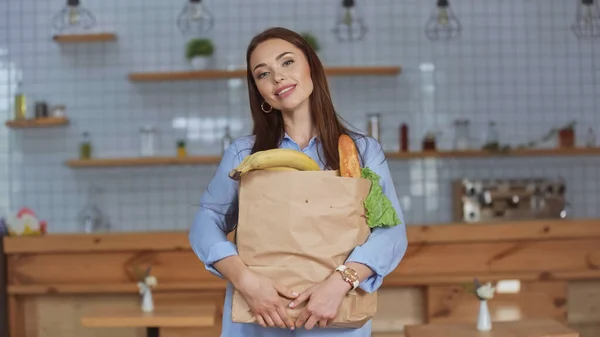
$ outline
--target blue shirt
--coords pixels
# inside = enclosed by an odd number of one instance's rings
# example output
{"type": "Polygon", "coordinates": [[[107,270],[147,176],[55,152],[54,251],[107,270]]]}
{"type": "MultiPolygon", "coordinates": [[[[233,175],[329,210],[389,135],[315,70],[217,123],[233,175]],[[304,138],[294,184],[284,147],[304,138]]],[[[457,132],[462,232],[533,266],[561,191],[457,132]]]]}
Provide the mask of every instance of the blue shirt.
{"type": "MultiPolygon", "coordinates": [[[[253,135],[236,139],[225,152],[215,174],[201,198],[201,203],[189,234],[189,239],[192,249],[210,272],[219,277],[224,278],[213,266],[214,263],[226,257],[237,255],[236,245],[227,239],[226,234],[232,230],[237,222],[238,208],[238,182],[228,177],[229,172],[234,168],[250,153],[254,140],[253,135]]],[[[402,223],[398,226],[386,228],[374,228],[367,241],[353,250],[346,262],[357,262],[367,265],[374,271],[373,275],[362,281],[359,287],[368,292],[373,292],[381,286],[384,277],[397,267],[407,248],[406,229],[402,212],[384,153],[379,143],[371,137],[362,137],[355,140],[359,153],[364,160],[362,165],[370,168],[381,177],[380,181],[383,191],[392,203],[402,223]]],[[[257,324],[233,323],[231,319],[232,295],[233,286],[228,282],[224,306],[221,337],[252,337],[256,336],[271,337],[287,336],[312,337],[328,336],[333,337],[371,337],[371,320],[362,327],[355,329],[314,328],[310,330],[299,328],[292,330],[275,327],[263,327],[257,324]]],[[[318,155],[321,148],[317,138],[311,139],[307,147],[302,149],[286,134],[279,147],[294,149],[304,152],[324,167],[318,155]]]]}

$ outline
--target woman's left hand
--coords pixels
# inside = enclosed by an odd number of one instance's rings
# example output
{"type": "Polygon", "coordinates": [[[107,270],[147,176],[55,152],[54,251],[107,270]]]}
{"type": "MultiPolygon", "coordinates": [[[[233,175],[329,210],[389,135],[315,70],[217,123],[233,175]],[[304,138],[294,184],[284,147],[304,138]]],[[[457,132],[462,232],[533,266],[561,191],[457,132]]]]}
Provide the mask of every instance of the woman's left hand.
{"type": "Polygon", "coordinates": [[[308,300],[308,303],[295,322],[296,329],[304,325],[306,329],[312,329],[317,323],[319,327],[325,327],[330,321],[336,317],[339,308],[344,297],[351,288],[350,284],[344,281],[341,276],[336,272],[325,280],[308,288],[289,304],[290,308],[294,308],[308,300]]]}

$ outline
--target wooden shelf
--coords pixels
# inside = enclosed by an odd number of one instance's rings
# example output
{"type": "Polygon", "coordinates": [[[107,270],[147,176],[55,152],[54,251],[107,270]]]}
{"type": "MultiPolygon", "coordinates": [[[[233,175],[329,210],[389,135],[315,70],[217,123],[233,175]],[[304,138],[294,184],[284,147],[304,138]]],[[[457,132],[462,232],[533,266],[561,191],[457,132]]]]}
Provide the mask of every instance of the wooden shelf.
{"type": "Polygon", "coordinates": [[[75,168],[98,167],[125,167],[148,166],[182,165],[199,164],[218,164],[221,158],[220,156],[189,156],[187,157],[156,157],[124,158],[104,158],[80,159],[70,160],[66,162],[67,166],[75,168]]]}
{"type": "Polygon", "coordinates": [[[401,152],[386,153],[387,158],[392,159],[409,159],[432,158],[482,158],[505,157],[539,157],[548,156],[552,157],[557,156],[575,156],[596,155],[600,155],[600,147],[595,147],[593,148],[559,148],[537,149],[516,149],[504,152],[498,151],[498,152],[482,150],[452,151],[434,151],[412,152],[405,153],[401,152]]]}
{"type": "MultiPolygon", "coordinates": [[[[191,71],[169,72],[155,72],[133,73],[129,74],[129,79],[134,82],[174,81],[189,80],[217,79],[240,78],[246,77],[246,69],[239,69],[237,70],[213,70],[191,71]]],[[[372,67],[329,67],[325,69],[327,75],[334,76],[348,76],[371,75],[385,76],[392,75],[396,75],[401,72],[401,68],[394,66],[374,66],[372,67]]]]}
{"type": "Polygon", "coordinates": [[[116,40],[117,38],[116,34],[112,33],[91,33],[87,34],[61,34],[53,36],[53,40],[59,43],[72,43],[93,42],[103,42],[116,40]]]}
{"type": "MultiPolygon", "coordinates": [[[[554,149],[542,149],[514,150],[506,153],[485,151],[481,150],[437,152],[439,151],[402,153],[396,152],[386,153],[386,157],[391,160],[400,159],[450,158],[483,158],[506,157],[536,157],[549,156],[547,157],[572,156],[600,155],[600,147],[598,148],[576,148],[554,149]]],[[[82,160],[77,159],[67,161],[66,165],[73,168],[100,167],[124,167],[147,166],[186,165],[218,164],[221,160],[221,156],[189,156],[180,158],[176,157],[106,158],[82,160]]]]}
{"type": "Polygon", "coordinates": [[[67,125],[70,121],[65,117],[50,117],[46,118],[39,118],[33,119],[15,120],[7,121],[5,124],[7,127],[15,129],[28,128],[36,128],[53,127],[67,125]]]}

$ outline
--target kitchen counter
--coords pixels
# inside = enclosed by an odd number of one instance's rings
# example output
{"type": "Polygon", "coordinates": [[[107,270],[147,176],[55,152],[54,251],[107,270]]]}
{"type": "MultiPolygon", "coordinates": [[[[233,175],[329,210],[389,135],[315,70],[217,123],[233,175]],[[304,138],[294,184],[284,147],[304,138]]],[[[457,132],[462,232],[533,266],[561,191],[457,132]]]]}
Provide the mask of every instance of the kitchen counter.
{"type": "MultiPolygon", "coordinates": [[[[381,330],[401,329],[404,323],[444,321],[459,321],[470,315],[470,303],[474,300],[472,295],[456,296],[464,283],[471,282],[475,276],[483,281],[517,280],[522,283],[522,290],[518,297],[506,300],[521,307],[520,316],[528,318],[535,311],[555,319],[567,321],[569,284],[575,282],[600,282],[600,220],[542,220],[492,224],[457,224],[408,226],[409,247],[400,266],[385,279],[381,293],[400,289],[411,290],[413,305],[423,306],[421,317],[409,310],[411,318],[392,317],[405,309],[388,308],[384,296],[380,296],[381,330]],[[527,309],[531,301],[538,303],[537,307],[527,309]]],[[[123,301],[132,306],[138,305],[136,270],[150,266],[159,283],[154,292],[168,303],[178,296],[183,301],[205,298],[208,291],[223,293],[225,282],[206,271],[191,249],[185,232],[150,232],[145,233],[77,234],[52,234],[41,237],[4,237],[4,251],[7,256],[7,288],[11,336],[36,336],[34,330],[44,329],[44,319],[36,318],[36,322],[30,321],[45,306],[51,307],[57,298],[75,303],[66,310],[84,310],[79,308],[93,302],[101,307],[105,301],[123,301]]],[[[60,331],[66,337],[91,335],[88,330],[60,331]]],[[[576,323],[589,323],[588,314],[584,313],[576,323]]],[[[53,320],[65,319],[65,326],[77,317],[58,317],[53,320]]],[[[589,315],[596,315],[600,324],[600,313],[596,312],[589,315]]],[[[600,294],[594,284],[594,294],[600,294]]],[[[52,332],[44,336],[53,337],[52,332]]],[[[216,306],[220,301],[213,299],[216,306]]]]}

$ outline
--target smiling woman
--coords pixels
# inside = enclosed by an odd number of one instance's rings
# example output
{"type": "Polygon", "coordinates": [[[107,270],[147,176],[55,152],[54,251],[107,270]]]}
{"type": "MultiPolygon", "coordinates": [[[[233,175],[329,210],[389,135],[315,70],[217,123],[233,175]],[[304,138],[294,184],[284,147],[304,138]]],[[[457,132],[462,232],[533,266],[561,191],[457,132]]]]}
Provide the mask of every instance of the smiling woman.
{"type": "MultiPolygon", "coordinates": [[[[276,27],[260,33],[251,40],[246,55],[250,107],[254,125],[252,135],[236,139],[226,151],[212,180],[202,196],[200,208],[196,215],[189,236],[192,249],[210,272],[229,281],[223,311],[222,336],[293,336],[366,337],[371,335],[371,320],[358,328],[327,328],[340,310],[340,305],[349,292],[359,287],[365,292],[373,293],[380,287],[385,277],[397,267],[407,248],[406,227],[386,160],[380,144],[374,139],[352,131],[343,124],[333,105],[324,69],[314,50],[300,35],[288,29],[276,27]],[[381,194],[386,196],[400,219],[398,226],[372,229],[366,242],[356,246],[342,264],[331,269],[327,277],[305,289],[297,289],[298,293],[274,280],[256,272],[246,265],[238,253],[236,244],[228,240],[226,235],[235,229],[239,214],[238,182],[229,178],[229,172],[240,164],[251,153],[280,148],[301,151],[315,161],[321,170],[338,170],[340,166],[338,143],[341,135],[348,135],[355,143],[362,167],[372,169],[374,180],[380,178],[381,194]],[[241,294],[257,324],[232,321],[232,294],[234,288],[241,294]],[[292,317],[286,306],[299,310],[297,317],[292,317]]],[[[323,242],[333,242],[336,238],[326,238],[323,242]]]]}
{"type": "Polygon", "coordinates": [[[320,60],[308,42],[295,32],[281,27],[276,27],[267,30],[254,37],[249,45],[246,57],[248,68],[247,76],[251,109],[254,126],[253,134],[256,138],[252,152],[276,148],[286,134],[297,142],[302,148],[308,145],[309,140],[318,135],[323,149],[323,156],[322,160],[327,168],[335,170],[339,168],[339,155],[337,149],[337,142],[341,134],[360,136],[344,126],[333,105],[324,69],[320,60]]]}

